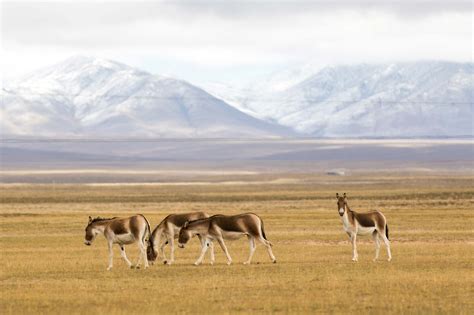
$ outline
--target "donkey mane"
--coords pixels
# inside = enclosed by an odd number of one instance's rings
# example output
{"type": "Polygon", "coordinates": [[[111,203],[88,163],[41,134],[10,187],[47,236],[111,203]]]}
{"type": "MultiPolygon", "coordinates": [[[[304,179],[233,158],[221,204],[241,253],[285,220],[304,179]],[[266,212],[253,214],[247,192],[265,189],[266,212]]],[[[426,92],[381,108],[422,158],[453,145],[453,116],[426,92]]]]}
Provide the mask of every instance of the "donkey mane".
{"type": "MultiPolygon", "coordinates": [[[[227,215],[220,214],[216,214],[206,218],[202,218],[190,221],[188,221],[188,224],[209,219],[219,217],[224,217],[227,215]]],[[[261,217],[252,212],[246,212],[248,213],[237,214],[240,215],[244,215],[251,214],[257,216],[259,218],[261,217]]]]}
{"type": "Polygon", "coordinates": [[[92,220],[90,223],[91,224],[97,222],[105,221],[108,220],[112,220],[118,218],[118,217],[107,218],[97,217],[93,219],[92,220]]]}
{"type": "MultiPolygon", "coordinates": [[[[194,220],[188,221],[188,224],[194,223],[210,219],[218,217],[225,217],[225,215],[221,214],[216,214],[206,218],[202,218],[194,220]]],[[[245,214],[251,214],[256,216],[261,219],[258,215],[252,212],[247,212],[249,213],[242,213],[245,214]]]]}
{"type": "Polygon", "coordinates": [[[217,217],[221,216],[225,216],[221,214],[217,214],[206,218],[202,218],[189,221],[188,220],[188,224],[194,223],[197,222],[206,220],[217,217]]]}

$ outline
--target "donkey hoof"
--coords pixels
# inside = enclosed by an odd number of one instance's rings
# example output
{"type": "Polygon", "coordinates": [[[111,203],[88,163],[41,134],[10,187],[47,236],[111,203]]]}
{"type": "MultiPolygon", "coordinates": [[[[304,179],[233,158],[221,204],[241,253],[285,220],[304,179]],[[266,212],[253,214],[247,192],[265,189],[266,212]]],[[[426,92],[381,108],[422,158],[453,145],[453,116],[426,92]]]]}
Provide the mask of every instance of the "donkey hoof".
{"type": "Polygon", "coordinates": [[[164,260],[163,263],[164,264],[166,265],[168,263],[167,260],[164,260]]]}
{"type": "Polygon", "coordinates": [[[388,258],[387,260],[389,263],[392,259],[393,258],[388,258]]]}
{"type": "Polygon", "coordinates": [[[277,262],[276,258],[274,261],[273,259],[273,263],[276,264],[277,262]]]}
{"type": "Polygon", "coordinates": [[[247,261],[242,263],[245,265],[249,265],[251,263],[247,261]]]}
{"type": "Polygon", "coordinates": [[[129,268],[131,269],[135,269],[135,266],[134,265],[130,265],[129,268]]]}

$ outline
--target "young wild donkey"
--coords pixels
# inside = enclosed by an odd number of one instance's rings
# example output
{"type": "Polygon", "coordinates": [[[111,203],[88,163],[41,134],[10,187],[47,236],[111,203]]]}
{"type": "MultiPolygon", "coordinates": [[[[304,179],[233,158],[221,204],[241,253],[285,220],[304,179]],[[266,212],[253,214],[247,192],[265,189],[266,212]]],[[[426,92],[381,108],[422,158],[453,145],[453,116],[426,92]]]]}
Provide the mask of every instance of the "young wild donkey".
{"type": "Polygon", "coordinates": [[[146,218],[142,214],[124,218],[102,218],[98,217],[93,219],[89,216],[89,221],[87,226],[85,229],[85,245],[90,246],[98,234],[103,234],[107,240],[109,252],[109,264],[107,270],[111,269],[113,265],[113,244],[118,244],[120,247],[122,257],[130,268],[134,268],[132,264],[128,259],[125,252],[124,245],[138,243],[140,255],[135,268],[139,268],[142,259],[144,260],[145,268],[148,268],[148,263],[146,253],[146,237],[150,235],[150,227],[146,218]]]}
{"type": "Polygon", "coordinates": [[[250,251],[248,259],[244,264],[250,264],[251,260],[256,248],[255,240],[262,243],[267,249],[269,256],[273,263],[276,263],[276,259],[271,249],[272,243],[267,240],[264,231],[263,222],[260,217],[252,213],[246,213],[232,216],[220,215],[215,215],[208,218],[200,219],[194,221],[186,222],[179,232],[178,245],[180,248],[184,248],[184,246],[193,236],[198,235],[201,237],[201,255],[194,264],[197,265],[201,264],[209,243],[213,240],[217,240],[219,244],[225,253],[229,264],[233,263],[223,239],[235,240],[247,235],[250,246],[250,251]]]}
{"type": "MultiPolygon", "coordinates": [[[[171,265],[174,261],[174,240],[178,238],[179,231],[186,222],[209,217],[208,213],[202,212],[190,212],[192,213],[174,214],[169,215],[162,220],[159,225],[157,225],[151,234],[147,250],[147,259],[153,264],[157,257],[162,256],[164,264],[171,265]],[[171,248],[170,260],[167,260],[164,252],[164,247],[169,243],[171,248]]],[[[215,259],[214,256],[213,242],[210,242],[205,245],[211,247],[210,257],[211,259],[210,263],[213,264],[215,259]]],[[[202,245],[203,244],[201,236],[198,235],[202,245]]]]}
{"type": "Polygon", "coordinates": [[[358,213],[350,209],[347,203],[347,198],[345,192],[341,198],[338,193],[336,194],[338,211],[342,221],[344,229],[349,236],[352,243],[353,253],[353,261],[358,261],[358,256],[356,244],[356,239],[357,235],[367,235],[371,234],[375,242],[376,250],[374,261],[378,260],[380,247],[380,237],[384,241],[387,251],[389,262],[392,258],[390,249],[390,245],[387,222],[385,217],[381,212],[377,210],[366,213],[358,213]]]}

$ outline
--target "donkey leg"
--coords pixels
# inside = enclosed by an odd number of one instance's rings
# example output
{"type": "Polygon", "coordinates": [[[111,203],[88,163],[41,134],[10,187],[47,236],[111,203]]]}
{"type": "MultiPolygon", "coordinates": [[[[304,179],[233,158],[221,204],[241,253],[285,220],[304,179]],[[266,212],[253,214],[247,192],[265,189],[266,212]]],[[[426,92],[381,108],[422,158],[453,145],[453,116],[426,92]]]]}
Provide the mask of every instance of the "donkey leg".
{"type": "Polygon", "coordinates": [[[174,261],[174,253],[175,249],[174,242],[174,237],[170,237],[169,239],[170,249],[170,260],[168,261],[167,262],[168,265],[171,265],[174,261]]]}
{"type": "Polygon", "coordinates": [[[380,246],[380,240],[378,234],[380,234],[376,231],[374,231],[372,235],[373,239],[375,243],[375,258],[372,260],[375,261],[379,258],[380,246]]]}
{"type": "Polygon", "coordinates": [[[255,239],[254,237],[250,236],[248,236],[249,242],[249,255],[248,260],[243,263],[245,264],[250,264],[256,248],[255,239]]]}
{"type": "Polygon", "coordinates": [[[112,249],[113,244],[112,242],[108,242],[109,258],[109,263],[107,269],[107,270],[111,270],[113,266],[113,247],[112,249]]]}
{"type": "Polygon", "coordinates": [[[194,265],[196,265],[196,266],[201,264],[204,258],[205,254],[207,250],[206,238],[199,237],[201,245],[201,251],[200,255],[196,261],[195,261],[194,265]]]}
{"type": "Polygon", "coordinates": [[[229,266],[232,262],[232,259],[230,255],[222,237],[221,236],[216,238],[219,244],[224,252],[227,258],[227,263],[229,266]]]}
{"type": "MultiPolygon", "coordinates": [[[[206,247],[206,252],[207,250],[206,238],[203,238],[201,235],[197,235],[198,238],[201,246],[201,252],[203,249],[203,247],[206,247]]],[[[201,260],[201,264],[204,261],[205,257],[203,256],[201,260]]]]}
{"type": "Polygon", "coordinates": [[[163,258],[163,263],[165,264],[167,263],[167,259],[165,253],[164,248],[169,242],[167,238],[166,241],[161,244],[160,248],[160,252],[163,258]]]}
{"type": "Polygon", "coordinates": [[[170,225],[168,225],[168,227],[166,231],[168,242],[169,240],[170,250],[170,260],[166,263],[170,265],[173,263],[174,263],[175,257],[174,252],[175,254],[175,236],[173,227],[170,225]]]}
{"type": "Polygon", "coordinates": [[[143,258],[142,253],[141,246],[140,242],[136,243],[138,244],[139,253],[137,262],[135,266],[136,269],[139,269],[143,258]]]}
{"type": "Polygon", "coordinates": [[[388,261],[391,261],[392,258],[390,246],[390,242],[386,236],[385,233],[380,233],[383,241],[384,241],[387,251],[388,257],[388,261]]]}
{"type": "Polygon", "coordinates": [[[144,261],[144,267],[145,269],[149,268],[148,260],[146,250],[146,245],[143,241],[139,241],[139,246],[143,261],[144,261]]]}
{"type": "Polygon", "coordinates": [[[130,269],[132,266],[132,264],[128,258],[127,258],[124,247],[123,245],[120,245],[120,249],[121,257],[124,259],[130,269]]]}
{"type": "Polygon", "coordinates": [[[351,235],[352,247],[353,252],[353,256],[352,260],[354,261],[358,261],[358,257],[356,241],[357,235],[356,233],[352,233],[351,235]]]}
{"type": "Polygon", "coordinates": [[[258,237],[258,240],[266,247],[267,251],[268,254],[273,263],[276,263],[276,259],[272,251],[271,244],[268,240],[264,239],[263,236],[259,236],[261,237],[258,237]]]}
{"type": "Polygon", "coordinates": [[[206,242],[206,246],[210,247],[210,264],[213,265],[215,261],[215,257],[214,246],[213,242],[211,240],[207,239],[206,242]]]}

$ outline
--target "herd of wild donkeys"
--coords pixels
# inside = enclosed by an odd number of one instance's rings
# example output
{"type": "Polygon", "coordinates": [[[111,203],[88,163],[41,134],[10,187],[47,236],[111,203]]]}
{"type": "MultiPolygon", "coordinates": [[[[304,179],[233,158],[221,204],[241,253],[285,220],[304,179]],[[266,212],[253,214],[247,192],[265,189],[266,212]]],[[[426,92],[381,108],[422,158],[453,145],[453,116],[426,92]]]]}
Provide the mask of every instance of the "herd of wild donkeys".
{"type": "MultiPolygon", "coordinates": [[[[210,249],[210,264],[215,262],[213,241],[217,241],[227,257],[227,264],[231,264],[232,260],[223,239],[234,240],[244,236],[248,237],[250,248],[249,258],[243,263],[249,265],[256,248],[256,240],[264,245],[272,262],[276,264],[276,259],[272,251],[272,243],[267,240],[262,219],[254,213],[247,213],[229,216],[225,215],[216,215],[210,216],[202,211],[183,214],[169,214],[152,232],[148,221],[142,214],[126,218],[90,218],[85,231],[85,244],[90,246],[98,234],[103,234],[107,240],[109,251],[109,260],[108,271],[113,267],[113,245],[117,243],[120,247],[121,255],[130,268],[138,268],[143,260],[146,269],[149,261],[153,263],[161,253],[165,264],[172,264],[174,260],[175,239],[178,239],[178,246],[183,249],[186,243],[195,235],[200,239],[201,251],[199,258],[195,261],[195,265],[201,264],[209,247],[210,249]],[[137,243],[141,254],[135,267],[126,256],[124,245],[137,243]],[[164,248],[169,243],[171,248],[170,259],[165,258],[164,248]]],[[[338,212],[341,218],[344,230],[349,236],[352,243],[353,261],[358,261],[356,242],[357,235],[372,235],[376,248],[374,261],[378,259],[380,247],[380,238],[384,241],[387,251],[389,262],[391,258],[390,244],[388,236],[388,227],[385,216],[377,210],[366,213],[358,213],[349,209],[346,194],[342,196],[336,194],[338,212]]]]}

